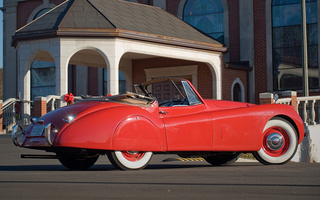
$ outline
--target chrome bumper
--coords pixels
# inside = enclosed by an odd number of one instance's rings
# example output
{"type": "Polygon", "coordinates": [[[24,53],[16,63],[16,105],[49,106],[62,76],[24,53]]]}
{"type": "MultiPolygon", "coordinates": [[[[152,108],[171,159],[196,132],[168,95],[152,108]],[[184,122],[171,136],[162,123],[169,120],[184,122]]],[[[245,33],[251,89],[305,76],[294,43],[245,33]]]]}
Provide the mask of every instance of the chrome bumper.
{"type": "Polygon", "coordinates": [[[49,123],[45,125],[45,131],[44,129],[45,134],[45,138],[47,143],[50,145],[52,145],[53,142],[51,138],[51,125],[53,124],[49,123]]]}
{"type": "MultiPolygon", "coordinates": [[[[24,132],[21,126],[17,125],[15,125],[12,129],[12,140],[15,146],[17,146],[21,147],[21,136],[24,135],[24,132]],[[19,141],[20,138],[20,143],[19,141]]],[[[45,125],[44,133],[45,139],[47,144],[51,146],[53,142],[54,138],[53,140],[51,136],[52,125],[53,124],[49,123],[45,125]]]]}

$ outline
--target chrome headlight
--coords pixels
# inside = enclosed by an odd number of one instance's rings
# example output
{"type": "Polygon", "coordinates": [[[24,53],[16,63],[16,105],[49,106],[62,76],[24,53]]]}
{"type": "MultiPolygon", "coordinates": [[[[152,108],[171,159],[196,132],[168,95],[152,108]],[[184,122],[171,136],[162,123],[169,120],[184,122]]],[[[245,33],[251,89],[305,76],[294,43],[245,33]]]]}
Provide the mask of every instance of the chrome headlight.
{"type": "Polygon", "coordinates": [[[68,123],[71,123],[76,117],[76,115],[68,115],[62,120],[68,123]]]}

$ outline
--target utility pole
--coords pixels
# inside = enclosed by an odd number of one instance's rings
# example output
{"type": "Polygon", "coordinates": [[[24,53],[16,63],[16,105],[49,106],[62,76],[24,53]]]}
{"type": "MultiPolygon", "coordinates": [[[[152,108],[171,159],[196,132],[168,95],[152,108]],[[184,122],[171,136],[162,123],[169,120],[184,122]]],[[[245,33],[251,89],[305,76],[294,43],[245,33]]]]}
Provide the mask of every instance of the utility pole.
{"type": "Polygon", "coordinates": [[[302,24],[301,22],[302,28],[302,58],[303,76],[303,94],[305,97],[309,96],[309,92],[308,75],[308,62],[307,43],[307,39],[306,14],[306,0],[302,0],[301,2],[301,6],[302,12],[301,11],[302,24]]]}

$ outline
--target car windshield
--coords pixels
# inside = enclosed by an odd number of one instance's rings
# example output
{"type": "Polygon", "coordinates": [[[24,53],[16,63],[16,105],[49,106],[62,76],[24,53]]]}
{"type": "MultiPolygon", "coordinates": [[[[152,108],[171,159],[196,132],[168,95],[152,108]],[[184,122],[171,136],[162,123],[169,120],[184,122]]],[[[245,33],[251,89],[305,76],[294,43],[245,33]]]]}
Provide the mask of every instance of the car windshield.
{"type": "Polygon", "coordinates": [[[138,92],[139,91],[143,93],[147,96],[156,98],[160,107],[186,106],[191,105],[201,104],[202,103],[200,99],[196,94],[191,87],[188,82],[182,79],[165,79],[162,81],[152,81],[143,86],[144,85],[136,87],[136,91],[138,92]]]}

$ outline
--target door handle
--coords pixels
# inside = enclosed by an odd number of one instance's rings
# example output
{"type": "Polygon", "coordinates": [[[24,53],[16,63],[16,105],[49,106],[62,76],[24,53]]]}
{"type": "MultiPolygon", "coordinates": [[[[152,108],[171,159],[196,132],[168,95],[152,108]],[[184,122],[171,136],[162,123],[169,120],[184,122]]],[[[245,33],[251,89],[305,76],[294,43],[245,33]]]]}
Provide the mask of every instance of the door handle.
{"type": "Polygon", "coordinates": [[[165,111],[160,110],[159,113],[160,114],[164,114],[162,115],[169,114],[167,113],[169,112],[165,111]]]}

